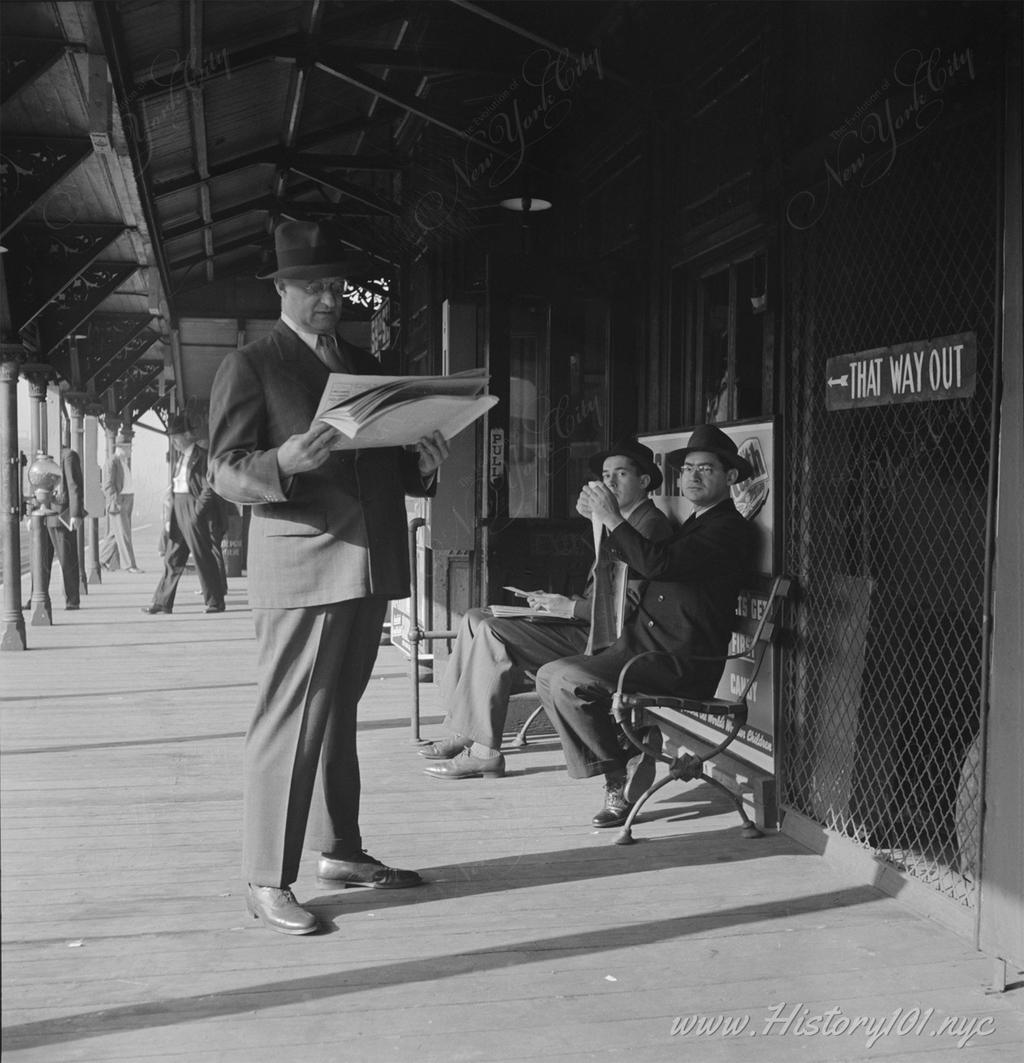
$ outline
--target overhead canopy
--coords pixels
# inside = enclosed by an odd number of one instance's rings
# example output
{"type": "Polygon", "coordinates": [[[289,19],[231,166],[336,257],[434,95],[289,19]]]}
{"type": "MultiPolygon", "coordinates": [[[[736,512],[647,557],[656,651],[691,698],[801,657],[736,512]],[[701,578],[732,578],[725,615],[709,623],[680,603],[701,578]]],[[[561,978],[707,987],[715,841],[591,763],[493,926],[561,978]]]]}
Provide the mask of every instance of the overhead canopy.
{"type": "Polygon", "coordinates": [[[494,225],[504,198],[529,207],[539,200],[538,175],[555,176],[561,159],[599,122],[605,123],[632,89],[614,63],[618,30],[638,5],[617,2],[479,3],[462,0],[232,0],[115,0],[0,5],[7,62],[3,66],[5,343],[19,336],[29,361],[49,366],[71,391],[115,420],[133,420],[152,407],[165,412],[173,389],[180,404],[205,395],[223,351],[258,336],[277,314],[272,287],[254,276],[273,261],[273,227],[284,217],[328,222],[353,262],[349,319],[366,321],[389,292],[394,300],[401,271],[436,239],[494,225]]]}

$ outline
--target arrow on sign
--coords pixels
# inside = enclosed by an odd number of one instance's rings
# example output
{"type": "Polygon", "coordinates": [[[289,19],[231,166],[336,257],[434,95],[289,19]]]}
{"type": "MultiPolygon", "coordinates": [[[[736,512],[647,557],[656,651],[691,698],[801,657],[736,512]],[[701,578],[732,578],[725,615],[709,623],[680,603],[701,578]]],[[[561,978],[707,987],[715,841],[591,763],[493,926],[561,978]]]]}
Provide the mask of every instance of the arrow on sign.
{"type": "Polygon", "coordinates": [[[828,387],[837,386],[848,387],[849,378],[848,375],[844,375],[837,378],[828,378],[828,387]]]}

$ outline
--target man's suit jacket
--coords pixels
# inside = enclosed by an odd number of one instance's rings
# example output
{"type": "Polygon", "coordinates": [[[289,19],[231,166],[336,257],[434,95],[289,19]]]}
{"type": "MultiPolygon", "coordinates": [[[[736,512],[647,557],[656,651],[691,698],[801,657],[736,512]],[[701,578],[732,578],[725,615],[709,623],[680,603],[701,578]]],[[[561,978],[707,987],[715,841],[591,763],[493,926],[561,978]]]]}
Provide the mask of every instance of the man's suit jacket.
{"type": "Polygon", "coordinates": [[[54,527],[59,523],[70,529],[72,518],[83,518],[87,515],[84,506],[84,484],[80,459],[77,452],[69,449],[62,455],[61,468],[62,479],[60,495],[60,511],[58,516],[47,518],[47,526],[54,527]]]}
{"type": "MultiPolygon", "coordinates": [[[[673,534],[674,526],[667,516],[657,507],[651,499],[647,498],[632,510],[626,519],[646,540],[659,541],[667,539],[673,534]]],[[[609,536],[603,536],[601,547],[601,556],[616,561],[628,563],[628,559],[623,556],[609,536]]],[[[635,571],[630,571],[628,582],[631,601],[634,605],[638,602],[646,580],[635,571]]]]}
{"type": "Polygon", "coordinates": [[[723,671],[722,661],[698,662],[693,656],[720,656],[728,651],[738,592],[756,557],[757,531],[754,525],[739,515],[730,497],[700,516],[687,521],[669,540],[653,541],[643,537],[625,521],[608,535],[611,542],[633,570],[648,580],[637,609],[628,620],[619,639],[608,650],[628,656],[652,649],[670,652],[683,669],[683,687],[695,696],[711,696],[723,671]]]}
{"type": "MultiPolygon", "coordinates": [[[[286,608],[321,605],[374,595],[398,599],[408,595],[409,577],[405,494],[429,495],[418,471],[418,455],[398,447],[333,452],[321,468],[282,480],[278,471],[276,451],[290,436],[308,431],[329,373],[324,365],[292,329],[279,320],[271,334],[227,356],[219,369],[212,388],[210,414],[211,469],[214,490],[229,501],[252,506],[248,555],[250,603],[255,607],[286,608]]],[[[380,364],[365,351],[338,340],[355,373],[380,373],[380,364]]]]}
{"type": "Polygon", "coordinates": [[[72,518],[84,518],[86,514],[84,503],[84,484],[80,457],[76,451],[69,449],[64,455],[61,463],[66,503],[61,512],[61,517],[66,521],[72,518]]]}
{"type": "MultiPolygon", "coordinates": [[[[622,618],[615,602],[613,567],[617,564],[626,564],[625,560],[607,536],[603,536],[598,557],[592,567],[584,593],[575,606],[574,615],[589,622],[590,630],[586,652],[591,653],[613,642],[618,635],[622,618]]],[[[629,513],[627,520],[645,539],[664,540],[673,534],[673,525],[650,498],[646,498],[629,513]]],[[[645,581],[631,570],[627,575],[627,599],[625,616],[629,614],[639,601],[645,581]]]]}
{"type": "Polygon", "coordinates": [[[120,504],[119,497],[123,492],[124,480],[124,469],[122,457],[116,451],[105,464],[102,477],[101,488],[105,499],[107,512],[116,513],[120,504]]]}

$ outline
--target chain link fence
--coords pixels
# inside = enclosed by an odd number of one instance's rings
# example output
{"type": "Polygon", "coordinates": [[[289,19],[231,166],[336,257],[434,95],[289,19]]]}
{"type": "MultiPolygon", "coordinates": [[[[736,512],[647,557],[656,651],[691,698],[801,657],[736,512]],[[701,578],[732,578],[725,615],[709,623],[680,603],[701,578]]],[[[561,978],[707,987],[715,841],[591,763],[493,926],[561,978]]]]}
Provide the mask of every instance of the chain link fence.
{"type": "Polygon", "coordinates": [[[980,756],[983,624],[991,426],[998,221],[994,122],[977,117],[912,142],[888,175],[870,188],[834,193],[826,215],[808,231],[787,233],[789,395],[786,433],[787,567],[800,581],[796,643],[783,672],[782,798],[784,805],[853,840],[963,906],[976,906],[982,791],[980,756]],[[974,397],[826,412],[826,365],[829,356],[970,331],[977,335],[977,385],[974,397]]]}

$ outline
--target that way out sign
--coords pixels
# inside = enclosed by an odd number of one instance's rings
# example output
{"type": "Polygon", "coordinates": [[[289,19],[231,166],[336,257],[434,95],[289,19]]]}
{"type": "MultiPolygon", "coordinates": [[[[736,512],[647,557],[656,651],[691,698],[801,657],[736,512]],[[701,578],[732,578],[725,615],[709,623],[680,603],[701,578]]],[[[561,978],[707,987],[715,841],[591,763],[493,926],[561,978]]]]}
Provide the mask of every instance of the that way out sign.
{"type": "Polygon", "coordinates": [[[976,385],[977,346],[975,332],[965,333],[836,356],[827,360],[826,389],[826,410],[840,410],[882,405],[971,397],[976,385]]]}

